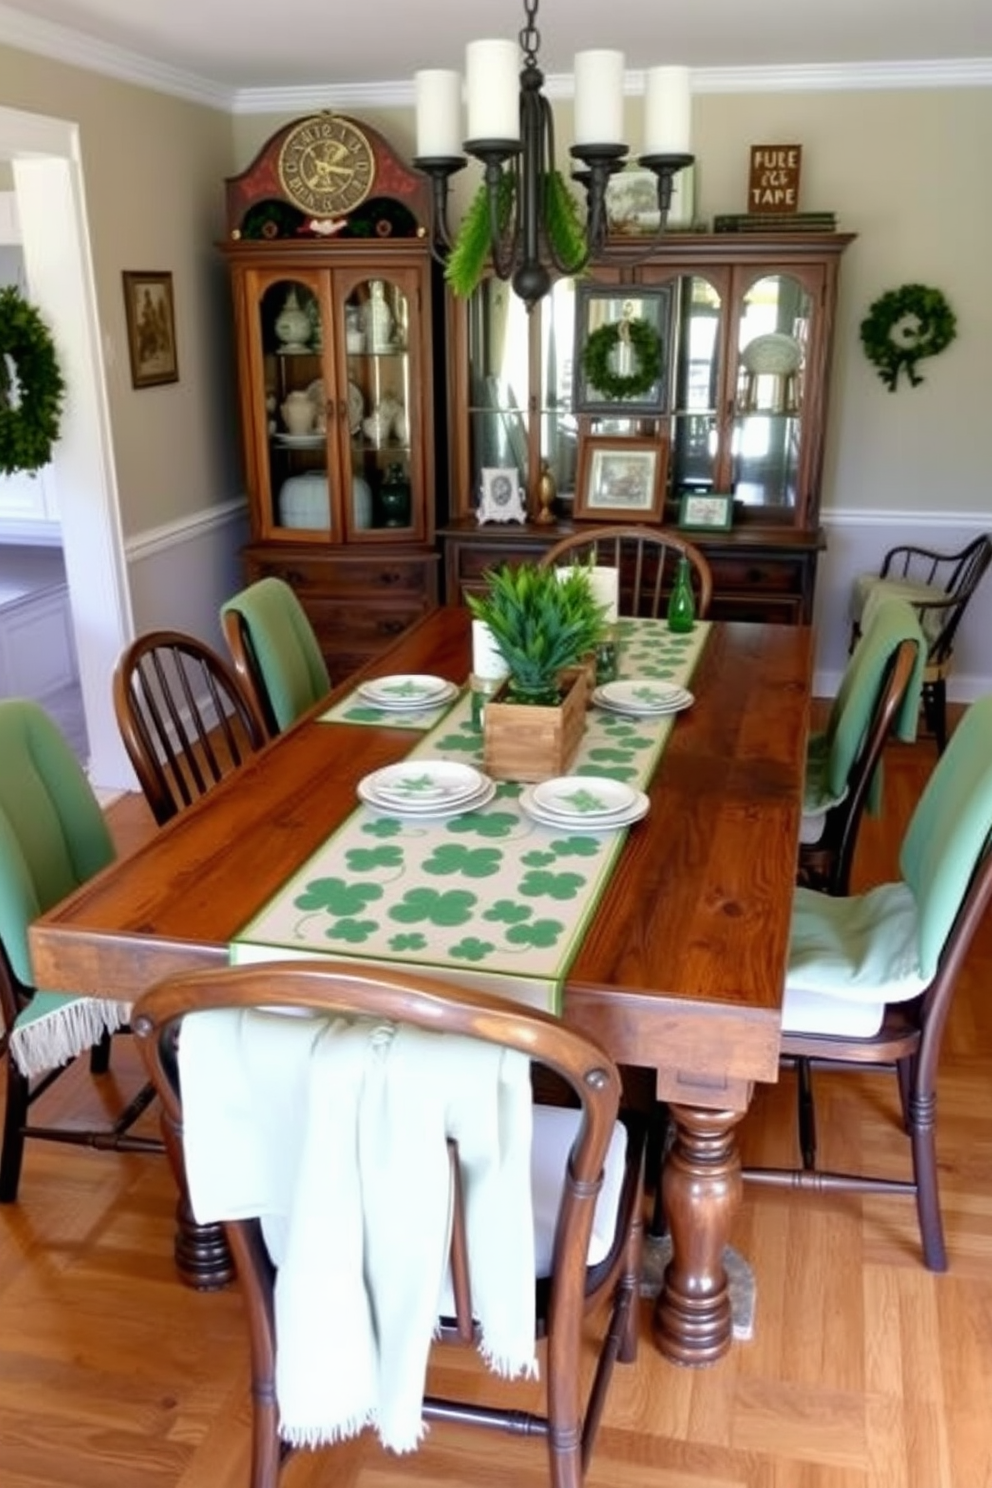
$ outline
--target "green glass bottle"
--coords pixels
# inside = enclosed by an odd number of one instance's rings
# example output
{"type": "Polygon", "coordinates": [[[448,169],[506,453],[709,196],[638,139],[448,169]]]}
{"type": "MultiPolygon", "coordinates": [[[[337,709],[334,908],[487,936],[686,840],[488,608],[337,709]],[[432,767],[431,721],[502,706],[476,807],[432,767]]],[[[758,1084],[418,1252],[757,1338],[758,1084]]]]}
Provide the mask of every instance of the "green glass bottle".
{"type": "Polygon", "coordinates": [[[674,633],[684,633],[691,632],[695,623],[695,602],[693,594],[689,561],[686,556],[679,557],[676,573],[668,604],[667,615],[668,628],[674,633]]]}

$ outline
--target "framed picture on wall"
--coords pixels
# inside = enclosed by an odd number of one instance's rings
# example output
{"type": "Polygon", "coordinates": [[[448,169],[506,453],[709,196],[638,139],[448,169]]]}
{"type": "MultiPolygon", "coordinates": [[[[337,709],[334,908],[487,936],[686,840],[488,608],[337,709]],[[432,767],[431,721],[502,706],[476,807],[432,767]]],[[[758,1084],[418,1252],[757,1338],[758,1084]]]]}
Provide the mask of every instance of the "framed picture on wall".
{"type": "Polygon", "coordinates": [[[610,286],[579,284],[576,295],[574,406],[576,413],[613,414],[615,416],[667,413],[671,360],[671,286],[645,288],[636,284],[610,286]]]}
{"type": "Polygon", "coordinates": [[[575,518],[595,518],[601,521],[624,520],[655,522],[660,520],[665,482],[667,475],[668,443],[662,440],[643,440],[621,437],[588,437],[580,445],[578,476],[573,510],[575,518]]]}
{"type": "Polygon", "coordinates": [[[178,381],[178,366],[176,344],[172,273],[163,271],[122,271],[132,386],[137,389],[178,381]]]}

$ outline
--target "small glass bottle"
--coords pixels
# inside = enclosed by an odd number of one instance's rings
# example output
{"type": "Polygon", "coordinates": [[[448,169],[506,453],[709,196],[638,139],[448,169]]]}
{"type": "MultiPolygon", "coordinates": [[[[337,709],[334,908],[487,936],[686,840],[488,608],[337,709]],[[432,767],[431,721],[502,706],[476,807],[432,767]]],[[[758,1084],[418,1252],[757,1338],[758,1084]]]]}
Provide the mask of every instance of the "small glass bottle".
{"type": "Polygon", "coordinates": [[[693,630],[695,622],[695,602],[693,594],[689,561],[687,557],[681,556],[678,561],[675,579],[669,599],[667,614],[667,621],[669,630],[676,633],[687,633],[693,630]]]}

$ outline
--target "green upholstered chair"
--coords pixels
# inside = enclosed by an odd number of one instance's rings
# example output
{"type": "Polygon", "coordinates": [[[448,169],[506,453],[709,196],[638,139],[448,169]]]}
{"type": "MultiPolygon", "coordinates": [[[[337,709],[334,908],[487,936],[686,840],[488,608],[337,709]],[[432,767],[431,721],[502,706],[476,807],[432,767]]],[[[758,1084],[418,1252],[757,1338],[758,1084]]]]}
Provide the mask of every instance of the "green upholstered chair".
{"type": "Polygon", "coordinates": [[[745,1177],[755,1181],[810,1190],[891,1191],[915,1195],[925,1265],[936,1272],[947,1268],[935,1156],[936,1082],[941,1040],[953,993],[969,947],[992,896],[992,698],[975,701],[961,720],[917,804],[900,849],[900,879],[855,896],[833,897],[800,887],[795,892],[789,963],[783,1004],[782,1061],[797,1068],[802,1169],[745,1168],[745,1177]],[[851,1072],[888,1068],[897,1075],[904,1129],[911,1143],[912,1177],[904,1179],[817,1170],[812,1075],[815,1066],[851,1072]]]}
{"type": "Polygon", "coordinates": [[[221,623],[238,675],[255,704],[257,714],[272,737],[281,732],[331,689],[330,677],[315,632],[293,589],[283,580],[267,576],[236,594],[221,607],[221,623]]]}
{"type": "Polygon", "coordinates": [[[128,1134],[131,1126],[153,1097],[152,1087],[146,1085],[109,1128],[96,1131],[33,1125],[29,1119],[31,1106],[76,1057],[90,1051],[92,1072],[102,1075],[108,1068],[110,1035],[127,1026],[128,1006],[116,1001],[44,991],[33,986],[28,940],[29,925],[114,859],[114,851],[103,813],[77,760],[54,721],[32,700],[0,700],[0,1010],[5,1031],[6,1097],[0,1165],[0,1203],[16,1201],[26,1137],[38,1137],[84,1145],[132,1150],[162,1150],[158,1140],[128,1134]]]}
{"type": "Polygon", "coordinates": [[[808,743],[803,816],[800,835],[799,883],[841,896],[847,893],[859,824],[865,808],[877,812],[881,797],[881,759],[885,743],[892,734],[906,741],[915,739],[927,646],[916,612],[905,600],[890,599],[877,606],[853,652],[824,730],[812,735],[808,743]]]}
{"type": "Polygon", "coordinates": [[[966,608],[992,560],[992,534],[981,534],[957,552],[942,552],[913,545],[898,546],[886,552],[878,574],[862,574],[854,582],[851,603],[853,648],[872,606],[885,596],[907,599],[918,610],[928,649],[922,696],[925,719],[942,752],[947,740],[946,685],[952,666],[956,636],[966,608]]]}
{"type": "Polygon", "coordinates": [[[197,638],[170,630],[157,630],[143,634],[125,648],[114,670],[113,689],[115,712],[120,734],[148,804],[159,826],[174,817],[265,744],[268,736],[241,684],[226,660],[197,638]]]}

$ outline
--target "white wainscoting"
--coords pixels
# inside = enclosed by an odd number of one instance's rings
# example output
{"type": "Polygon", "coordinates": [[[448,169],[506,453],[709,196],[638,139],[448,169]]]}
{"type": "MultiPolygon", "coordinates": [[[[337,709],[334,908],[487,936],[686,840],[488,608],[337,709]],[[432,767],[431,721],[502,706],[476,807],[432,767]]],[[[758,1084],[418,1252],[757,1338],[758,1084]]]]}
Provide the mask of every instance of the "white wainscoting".
{"type": "Polygon", "coordinates": [[[145,533],[125,544],[135,635],[155,629],[176,629],[194,635],[226,655],[219,619],[220,605],[245,583],[240,552],[248,537],[247,510],[244,500],[237,500],[145,533]]]}
{"type": "MultiPolygon", "coordinates": [[[[946,552],[958,551],[983,531],[992,530],[992,516],[946,513],[929,516],[918,513],[838,510],[821,514],[828,545],[818,567],[814,621],[817,635],[814,690],[818,697],[835,696],[846,664],[850,629],[849,605],[853,578],[863,572],[878,572],[884,552],[897,545],[911,543],[946,552]]],[[[948,682],[948,697],[955,702],[967,702],[992,691],[992,569],[984,577],[965,614],[956,638],[954,667],[948,682]]]]}

